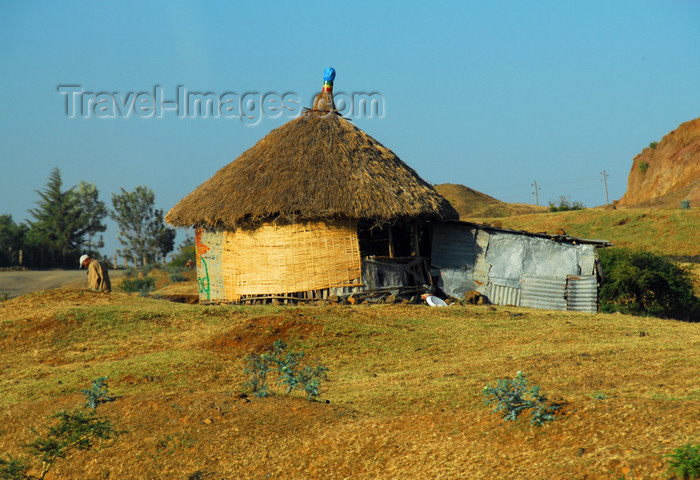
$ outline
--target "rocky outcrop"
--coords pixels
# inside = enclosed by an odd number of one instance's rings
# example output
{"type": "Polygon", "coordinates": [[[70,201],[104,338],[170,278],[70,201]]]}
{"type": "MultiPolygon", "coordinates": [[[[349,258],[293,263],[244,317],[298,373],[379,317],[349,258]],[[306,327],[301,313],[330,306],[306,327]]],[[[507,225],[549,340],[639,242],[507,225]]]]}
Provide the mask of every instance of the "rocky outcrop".
{"type": "Polygon", "coordinates": [[[691,207],[700,207],[700,118],[682,124],[675,130],[669,133],[657,144],[652,144],[635,157],[628,179],[627,191],[618,204],[626,206],[641,206],[680,207],[681,200],[689,200],[691,207]]]}

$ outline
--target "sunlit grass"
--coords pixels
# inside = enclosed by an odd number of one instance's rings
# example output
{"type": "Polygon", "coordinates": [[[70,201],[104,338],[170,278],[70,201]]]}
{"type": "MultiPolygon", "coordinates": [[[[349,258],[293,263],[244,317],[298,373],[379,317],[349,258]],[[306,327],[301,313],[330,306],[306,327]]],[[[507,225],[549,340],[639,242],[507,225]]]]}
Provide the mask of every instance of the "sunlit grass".
{"type": "MultiPolygon", "coordinates": [[[[559,228],[564,229],[568,235],[583,238],[608,240],[616,245],[645,250],[666,255],[684,255],[691,256],[700,255],[700,243],[696,242],[700,235],[700,209],[681,210],[677,209],[621,209],[616,210],[604,209],[588,209],[577,211],[544,213],[498,218],[503,227],[534,232],[546,232],[552,234],[559,228]]],[[[488,223],[494,219],[477,219],[488,223]]]]}

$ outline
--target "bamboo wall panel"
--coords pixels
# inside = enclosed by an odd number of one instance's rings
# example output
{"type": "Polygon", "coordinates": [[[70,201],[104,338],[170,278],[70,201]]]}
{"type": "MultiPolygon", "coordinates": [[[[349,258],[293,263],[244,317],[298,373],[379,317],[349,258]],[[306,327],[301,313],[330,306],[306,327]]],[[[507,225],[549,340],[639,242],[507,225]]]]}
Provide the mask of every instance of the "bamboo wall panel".
{"type": "Polygon", "coordinates": [[[195,229],[195,237],[197,268],[197,282],[200,301],[221,300],[226,300],[224,285],[223,254],[224,233],[219,231],[209,231],[202,229],[195,229]]]}
{"type": "Polygon", "coordinates": [[[361,277],[361,262],[356,221],[332,221],[311,221],[282,226],[266,224],[254,230],[240,230],[225,233],[223,248],[223,271],[226,300],[236,301],[243,295],[284,294],[353,284],[355,280],[361,277]]]}

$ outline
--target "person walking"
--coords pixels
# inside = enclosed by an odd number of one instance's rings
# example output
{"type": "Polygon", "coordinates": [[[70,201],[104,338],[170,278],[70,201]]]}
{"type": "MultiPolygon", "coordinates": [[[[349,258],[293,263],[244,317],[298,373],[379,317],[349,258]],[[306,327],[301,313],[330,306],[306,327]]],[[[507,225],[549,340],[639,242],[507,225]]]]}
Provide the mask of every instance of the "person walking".
{"type": "Polygon", "coordinates": [[[90,289],[102,292],[111,292],[111,283],[109,277],[108,270],[105,268],[97,261],[84,254],[79,259],[80,268],[87,267],[88,285],[90,289]]]}

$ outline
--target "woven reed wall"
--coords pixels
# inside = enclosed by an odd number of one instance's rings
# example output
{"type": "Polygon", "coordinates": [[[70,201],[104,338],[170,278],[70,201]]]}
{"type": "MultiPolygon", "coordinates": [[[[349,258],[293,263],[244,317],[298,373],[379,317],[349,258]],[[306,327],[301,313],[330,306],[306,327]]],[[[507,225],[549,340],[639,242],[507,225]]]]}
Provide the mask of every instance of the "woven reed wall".
{"type": "Polygon", "coordinates": [[[281,226],[266,224],[254,230],[239,230],[224,233],[223,256],[223,271],[226,300],[237,301],[242,295],[281,294],[321,289],[358,283],[361,276],[361,263],[356,222],[351,220],[311,221],[281,226]]]}
{"type": "Polygon", "coordinates": [[[220,231],[209,231],[199,228],[195,230],[195,238],[197,265],[197,283],[200,301],[219,300],[226,300],[224,284],[224,277],[222,259],[224,234],[220,231]]]}

